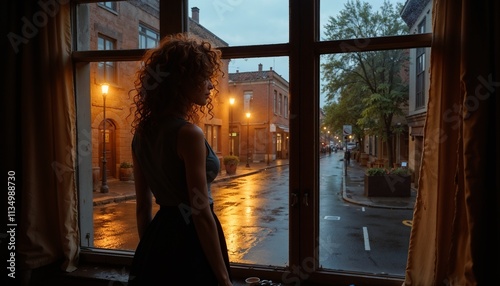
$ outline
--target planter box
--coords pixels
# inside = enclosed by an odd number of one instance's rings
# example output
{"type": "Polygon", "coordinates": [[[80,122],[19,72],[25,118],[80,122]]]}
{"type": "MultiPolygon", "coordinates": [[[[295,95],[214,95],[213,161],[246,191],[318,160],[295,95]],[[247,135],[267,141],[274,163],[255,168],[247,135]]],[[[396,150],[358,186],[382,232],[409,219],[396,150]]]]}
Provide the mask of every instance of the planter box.
{"type": "Polygon", "coordinates": [[[369,176],[365,175],[364,180],[364,195],[370,197],[409,197],[411,194],[411,176],[407,175],[403,176],[399,175],[370,176],[369,176]]]}
{"type": "Polygon", "coordinates": [[[119,179],[122,181],[127,181],[134,180],[133,173],[133,168],[120,168],[119,171],[119,179]]]}

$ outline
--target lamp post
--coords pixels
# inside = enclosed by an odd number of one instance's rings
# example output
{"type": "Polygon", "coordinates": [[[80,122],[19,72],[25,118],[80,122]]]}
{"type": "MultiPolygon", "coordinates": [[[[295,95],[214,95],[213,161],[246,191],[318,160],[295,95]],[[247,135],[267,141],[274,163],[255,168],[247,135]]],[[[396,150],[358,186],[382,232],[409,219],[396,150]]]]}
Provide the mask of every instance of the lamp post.
{"type": "Polygon", "coordinates": [[[250,112],[248,112],[246,113],[247,121],[247,142],[246,146],[247,152],[246,156],[247,158],[246,163],[246,167],[250,167],[249,162],[249,124],[250,114],[251,116],[250,112]]]}
{"type": "Polygon", "coordinates": [[[233,155],[234,144],[233,141],[234,140],[233,137],[232,123],[233,121],[233,106],[235,102],[235,99],[231,97],[229,100],[230,106],[230,119],[229,126],[230,131],[229,136],[230,134],[230,141],[229,139],[230,147],[229,145],[230,151],[230,155],[233,155]]]}
{"type": "Polygon", "coordinates": [[[107,193],[109,192],[109,188],[107,184],[106,159],[106,97],[108,92],[109,86],[108,84],[102,84],[101,88],[103,99],[103,130],[102,141],[103,139],[102,148],[102,182],[100,192],[103,193],[107,193]]]}

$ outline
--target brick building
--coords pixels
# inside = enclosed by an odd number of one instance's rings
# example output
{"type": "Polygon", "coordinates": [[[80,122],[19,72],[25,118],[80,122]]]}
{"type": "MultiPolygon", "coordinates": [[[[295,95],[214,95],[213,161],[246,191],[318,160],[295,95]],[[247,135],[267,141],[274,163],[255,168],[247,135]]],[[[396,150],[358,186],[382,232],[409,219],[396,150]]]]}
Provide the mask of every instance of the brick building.
{"type": "MultiPolygon", "coordinates": [[[[128,92],[133,89],[134,73],[138,70],[139,62],[107,61],[92,63],[89,74],[91,84],[90,89],[91,129],[89,133],[92,143],[92,163],[94,171],[94,176],[100,177],[103,157],[103,145],[105,146],[107,177],[118,177],[118,170],[121,162],[132,162],[130,145],[132,139],[131,126],[133,115],[130,111],[132,99],[128,92]],[[109,91],[104,102],[100,86],[104,83],[109,84],[109,91]],[[107,127],[103,137],[103,126],[107,127]],[[106,122],[104,125],[104,114],[106,114],[106,122]]],[[[91,40],[88,47],[79,47],[83,50],[117,50],[151,48],[156,46],[160,39],[159,34],[159,5],[157,0],[145,0],[130,2],[101,2],[88,5],[90,18],[87,37],[91,40]]],[[[228,122],[227,86],[228,60],[224,60],[223,71],[226,76],[219,79],[217,88],[220,94],[213,100],[215,118],[202,118],[198,124],[204,131],[207,139],[216,153],[221,156],[227,154],[228,122]]],[[[216,47],[224,47],[228,44],[199,24],[199,8],[192,8],[192,15],[188,23],[190,32],[204,39],[208,40],[216,47]]]]}
{"type": "Polygon", "coordinates": [[[229,140],[230,152],[240,157],[243,162],[268,162],[277,159],[288,158],[289,130],[289,87],[288,82],[272,69],[264,70],[262,64],[258,64],[258,71],[229,73],[229,96],[235,99],[230,111],[229,126],[231,136],[229,140]]]}

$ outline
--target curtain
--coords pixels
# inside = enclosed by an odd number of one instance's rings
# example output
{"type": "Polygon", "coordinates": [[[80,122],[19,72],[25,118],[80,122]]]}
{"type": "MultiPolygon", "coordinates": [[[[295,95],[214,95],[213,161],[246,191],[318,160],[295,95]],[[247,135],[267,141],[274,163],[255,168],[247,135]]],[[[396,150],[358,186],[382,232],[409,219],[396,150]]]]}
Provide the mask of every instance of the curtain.
{"type": "Polygon", "coordinates": [[[74,271],[78,256],[79,245],[76,182],[76,129],[76,114],[71,56],[71,25],[69,1],[6,1],[3,6],[3,23],[2,28],[7,36],[5,74],[4,122],[16,128],[7,128],[6,140],[11,149],[7,151],[6,162],[7,167],[15,172],[17,186],[15,196],[16,216],[16,270],[26,272],[45,265],[56,263],[65,271],[74,271]]]}
{"type": "Polygon", "coordinates": [[[488,285],[496,280],[496,272],[499,268],[498,256],[499,252],[499,189],[499,133],[500,57],[500,2],[496,0],[433,0],[433,35],[429,97],[424,134],[424,145],[417,198],[415,209],[404,285],[488,285]]]}

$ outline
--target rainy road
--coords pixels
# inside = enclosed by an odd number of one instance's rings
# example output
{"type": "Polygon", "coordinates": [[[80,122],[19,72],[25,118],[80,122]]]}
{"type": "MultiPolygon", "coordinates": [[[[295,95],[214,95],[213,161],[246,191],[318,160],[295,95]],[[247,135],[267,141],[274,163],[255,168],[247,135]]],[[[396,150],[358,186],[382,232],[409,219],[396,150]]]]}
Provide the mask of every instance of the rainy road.
{"type": "MultiPolygon", "coordinates": [[[[338,153],[320,160],[320,176],[319,243],[320,265],[327,269],[385,274],[404,275],[407,255],[410,227],[401,222],[405,220],[411,220],[413,210],[394,210],[362,207],[344,202],[340,195],[342,179],[342,162],[338,153]]],[[[224,229],[231,261],[235,262],[266,265],[288,266],[288,182],[289,174],[287,166],[267,169],[259,173],[213,184],[214,207],[224,229]]],[[[125,202],[94,207],[94,245],[100,248],[123,249],[134,250],[138,241],[135,219],[135,200],[125,202]]]]}

